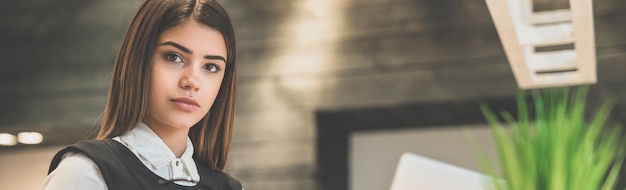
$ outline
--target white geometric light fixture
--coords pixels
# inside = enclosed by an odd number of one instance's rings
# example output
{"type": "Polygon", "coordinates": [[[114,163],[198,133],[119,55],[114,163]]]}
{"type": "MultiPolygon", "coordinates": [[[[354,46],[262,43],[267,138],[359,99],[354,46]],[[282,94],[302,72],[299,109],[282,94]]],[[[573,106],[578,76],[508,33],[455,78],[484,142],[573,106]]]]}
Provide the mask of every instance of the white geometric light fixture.
{"type": "Polygon", "coordinates": [[[554,87],[596,83],[596,60],[592,0],[569,0],[569,9],[554,10],[538,12],[533,12],[533,0],[486,0],[491,15],[510,64],[519,88],[524,89],[554,87]]]}

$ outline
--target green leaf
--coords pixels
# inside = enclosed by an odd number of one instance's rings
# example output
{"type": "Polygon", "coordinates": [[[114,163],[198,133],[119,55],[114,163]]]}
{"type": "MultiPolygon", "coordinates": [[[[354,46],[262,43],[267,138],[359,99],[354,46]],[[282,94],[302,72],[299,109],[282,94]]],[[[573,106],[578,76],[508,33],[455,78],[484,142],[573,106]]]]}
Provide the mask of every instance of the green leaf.
{"type": "MultiPolygon", "coordinates": [[[[603,102],[588,123],[585,117],[588,87],[584,86],[573,90],[569,88],[556,88],[530,91],[534,107],[534,118],[530,118],[529,108],[531,103],[527,102],[524,91],[518,91],[517,101],[518,111],[517,119],[506,110],[499,113],[505,122],[499,121],[498,116],[487,107],[486,103],[480,106],[484,116],[491,130],[495,143],[503,179],[508,182],[497,189],[520,190],[582,190],[599,189],[606,190],[613,189],[619,176],[619,171],[626,156],[621,135],[621,126],[614,127],[610,130],[605,127],[612,109],[615,104],[616,99],[609,99],[603,102]]],[[[493,180],[497,179],[495,172],[483,155],[476,157],[481,166],[493,180]]],[[[480,154],[485,154],[480,148],[474,148],[475,152],[480,149],[480,154]]]]}

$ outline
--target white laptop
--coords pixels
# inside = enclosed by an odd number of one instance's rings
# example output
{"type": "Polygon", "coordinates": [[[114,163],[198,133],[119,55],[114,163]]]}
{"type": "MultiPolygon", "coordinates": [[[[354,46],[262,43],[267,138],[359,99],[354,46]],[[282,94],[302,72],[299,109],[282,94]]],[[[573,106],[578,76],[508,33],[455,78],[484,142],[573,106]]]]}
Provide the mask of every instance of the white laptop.
{"type": "Polygon", "coordinates": [[[496,189],[490,181],[489,176],[463,168],[438,161],[410,153],[404,153],[401,157],[394,176],[390,190],[492,190],[496,189]]]}

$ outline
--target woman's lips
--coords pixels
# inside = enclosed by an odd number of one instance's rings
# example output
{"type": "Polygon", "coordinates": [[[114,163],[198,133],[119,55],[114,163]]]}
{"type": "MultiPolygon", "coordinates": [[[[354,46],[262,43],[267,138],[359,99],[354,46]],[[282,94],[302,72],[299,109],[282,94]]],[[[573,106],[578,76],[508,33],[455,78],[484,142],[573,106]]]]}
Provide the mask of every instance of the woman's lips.
{"type": "Polygon", "coordinates": [[[180,109],[184,111],[188,111],[189,112],[197,110],[200,106],[195,99],[190,98],[186,97],[182,97],[180,98],[172,99],[171,101],[180,109]]]}

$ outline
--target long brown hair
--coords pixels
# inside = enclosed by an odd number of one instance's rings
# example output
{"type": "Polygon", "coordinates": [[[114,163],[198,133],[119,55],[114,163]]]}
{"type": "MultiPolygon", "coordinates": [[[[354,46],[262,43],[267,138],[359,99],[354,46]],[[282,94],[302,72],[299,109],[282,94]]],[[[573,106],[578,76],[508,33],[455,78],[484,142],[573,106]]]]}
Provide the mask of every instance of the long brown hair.
{"type": "Polygon", "coordinates": [[[189,136],[194,145],[194,158],[197,162],[215,169],[223,170],[225,167],[232,138],[235,108],[235,80],[236,76],[235,61],[235,37],[233,27],[228,15],[221,5],[214,0],[144,0],[139,6],[135,15],[124,37],[114,65],[108,98],[98,139],[110,138],[124,134],[132,129],[143,120],[148,102],[148,93],[152,64],[152,55],[155,50],[158,38],[163,31],[176,25],[186,20],[191,19],[220,31],[224,37],[227,50],[227,59],[224,77],[216,99],[208,113],[196,124],[190,129],[189,136]]]}

